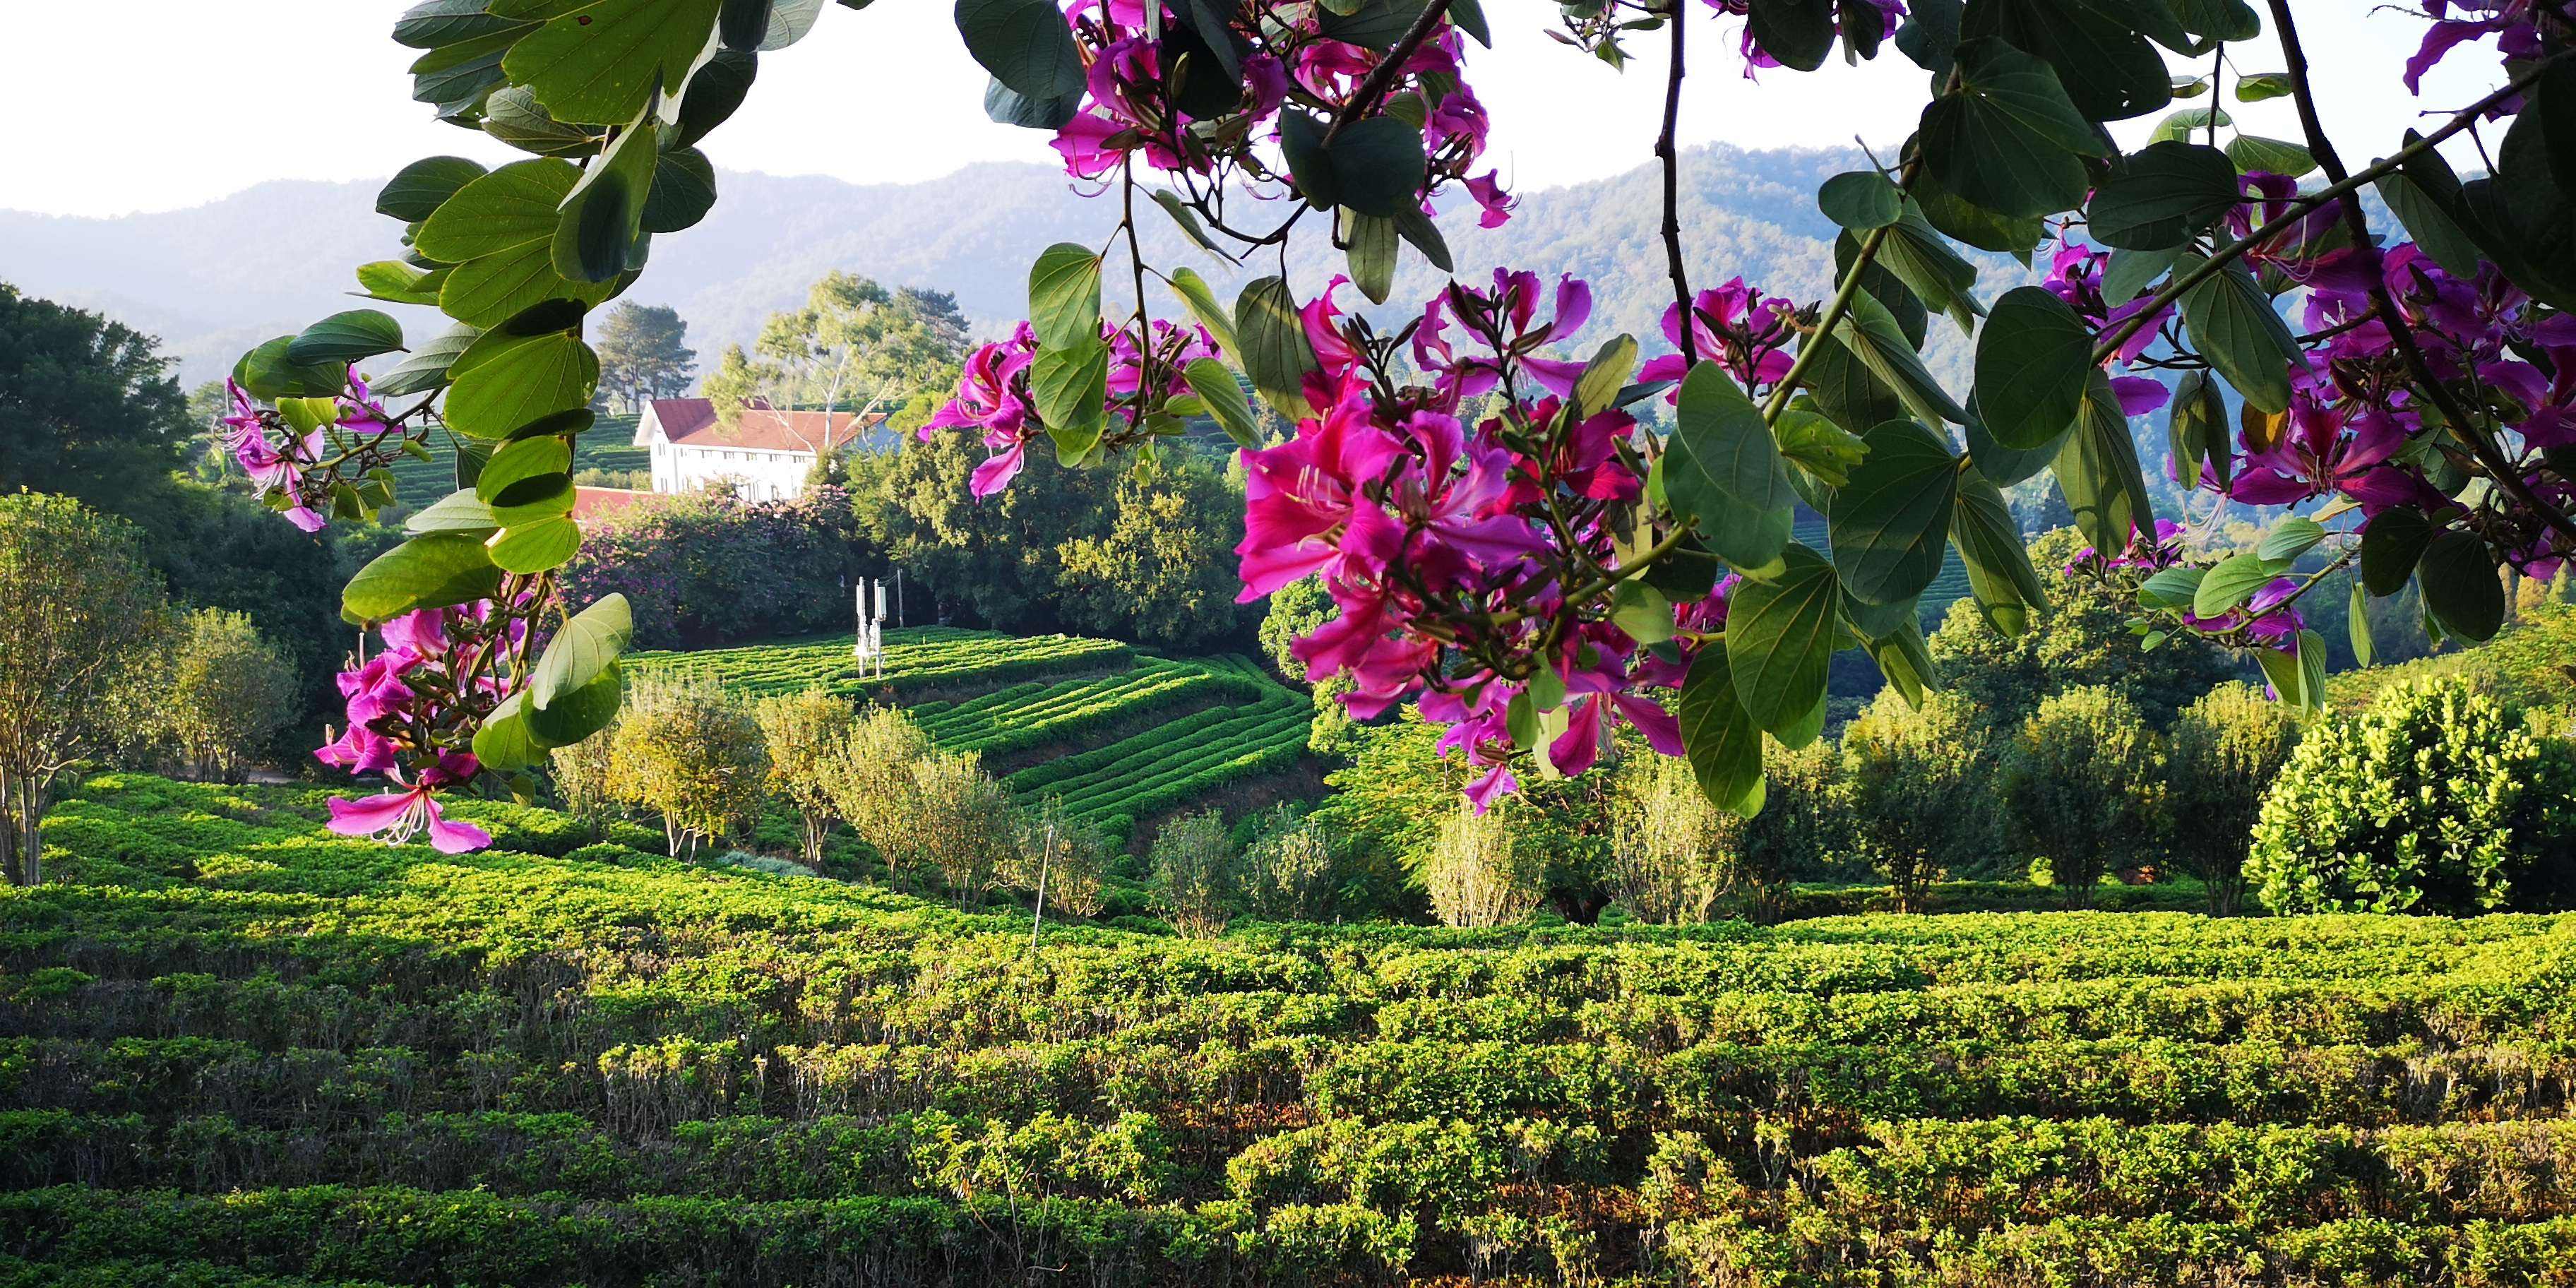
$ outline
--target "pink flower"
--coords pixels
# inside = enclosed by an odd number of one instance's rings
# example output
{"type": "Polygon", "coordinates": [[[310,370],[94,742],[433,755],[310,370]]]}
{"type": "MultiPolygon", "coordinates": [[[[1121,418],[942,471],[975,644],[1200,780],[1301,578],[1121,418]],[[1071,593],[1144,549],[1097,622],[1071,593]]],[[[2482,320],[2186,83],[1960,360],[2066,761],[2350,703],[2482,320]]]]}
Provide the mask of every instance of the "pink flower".
{"type": "Polygon", "coordinates": [[[445,820],[433,794],[439,788],[469,781],[480,769],[473,756],[462,752],[442,753],[436,766],[420,774],[417,784],[405,788],[398,777],[394,780],[399,790],[358,801],[333,798],[327,803],[331,814],[328,830],[344,836],[380,836],[389,844],[402,844],[425,830],[434,849],[451,855],[489,847],[491,836],[473,825],[445,820]]]}
{"type": "Polygon", "coordinates": [[[1499,228],[1507,223],[1518,202],[1518,198],[1505,192],[1500,183],[1498,170],[1488,170],[1485,174],[1468,178],[1463,181],[1468,194],[1482,210],[1478,226],[1487,229],[1499,228]]]}

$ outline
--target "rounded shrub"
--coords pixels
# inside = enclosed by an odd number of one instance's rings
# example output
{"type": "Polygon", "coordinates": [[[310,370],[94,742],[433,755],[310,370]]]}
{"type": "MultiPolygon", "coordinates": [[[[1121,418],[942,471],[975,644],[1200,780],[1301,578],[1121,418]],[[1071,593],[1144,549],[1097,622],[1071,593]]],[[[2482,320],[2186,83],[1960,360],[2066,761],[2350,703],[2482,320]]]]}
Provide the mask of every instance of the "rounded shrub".
{"type": "Polygon", "coordinates": [[[2246,881],[2265,905],[2280,912],[2471,912],[2564,905],[2568,884],[2566,842],[2576,818],[2576,763],[2564,742],[2536,733],[2516,711],[2458,679],[2409,682],[2393,687],[2357,716],[2329,718],[2306,734],[2261,808],[2246,865],[2246,881]]]}

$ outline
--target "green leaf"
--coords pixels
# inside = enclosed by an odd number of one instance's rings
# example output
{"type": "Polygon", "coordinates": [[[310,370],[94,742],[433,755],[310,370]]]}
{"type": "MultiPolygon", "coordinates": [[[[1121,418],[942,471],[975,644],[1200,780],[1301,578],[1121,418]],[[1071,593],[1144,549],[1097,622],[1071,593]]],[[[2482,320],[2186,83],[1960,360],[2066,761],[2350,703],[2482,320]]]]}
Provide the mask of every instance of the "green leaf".
{"type": "Polygon", "coordinates": [[[1614,591],[1612,603],[1612,623],[1640,645],[1658,644],[1674,637],[1675,629],[1671,603],[1658,591],[1641,580],[1631,579],[1620,582],[1614,591]]]}
{"type": "Polygon", "coordinates": [[[2074,109],[2051,66],[1994,38],[1964,41],[1958,48],[1957,85],[1925,109],[1919,130],[1927,168],[1945,189],[2004,216],[2036,217],[2071,209],[2082,201],[2088,184],[2081,157],[2107,152],[2090,123],[2074,109]]]}
{"type": "Polygon", "coordinates": [[[428,219],[440,205],[468,183],[487,173],[482,164],[454,156],[435,156],[408,164],[381,188],[374,207],[378,213],[410,224],[428,219]]]}
{"type": "Polygon", "coordinates": [[[580,542],[579,526],[566,515],[539,518],[505,528],[487,542],[491,561],[504,571],[524,575],[532,575],[562,566],[577,552],[580,542]]]}
{"type": "Polygon", "coordinates": [[[2205,39],[2236,42],[2252,40],[2261,33],[2261,19],[2244,0],[2172,0],[2171,6],[2175,18],[2189,31],[2205,39]]]}
{"type": "Polygon", "coordinates": [[[1818,206],[1823,214],[1841,227],[1855,231],[1866,231],[1895,223],[1903,210],[1903,196],[1891,180],[1876,171],[1854,171],[1836,175],[1826,181],[1818,192],[1818,206]]]}
{"type": "Polygon", "coordinates": [[[1041,349],[1030,365],[1030,385],[1034,404],[1064,464],[1079,464],[1096,444],[1105,428],[1106,377],[1110,354],[1107,344],[1096,336],[1069,347],[1041,349]]]}
{"type": "Polygon", "coordinates": [[[2053,68],[2075,110],[2090,121],[2125,120],[2165,106],[2173,94],[2164,58],[2143,38],[2150,33],[2180,46],[2186,39],[2161,0],[1981,0],[1965,7],[1961,39],[1997,38],[2039,57],[2053,68]]]}
{"type": "Polygon", "coordinates": [[[2374,665],[2375,645],[2368,616],[2368,595],[2360,579],[2354,576],[2351,586],[2347,618],[2349,641],[2354,654],[2356,667],[2366,668],[2374,665]]]}
{"type": "Polygon", "coordinates": [[[509,441],[500,445],[478,475],[473,491],[502,526],[511,528],[569,512],[575,497],[571,476],[572,448],[560,437],[544,436],[509,441]]]}
{"type": "MultiPolygon", "coordinates": [[[[1964,334],[1973,330],[1976,318],[1986,311],[1973,295],[1978,270],[1959,255],[1929,222],[1914,202],[1905,203],[1901,217],[1888,228],[1875,262],[1894,274],[1927,309],[1948,314],[1964,334]]],[[[1848,265],[1838,244],[1837,272],[1847,271],[1848,265]]]]}
{"type": "Polygon", "coordinates": [[[404,524],[408,533],[453,532],[484,536],[503,525],[492,511],[471,489],[459,489],[409,517],[404,524]]]}
{"type": "Polygon", "coordinates": [[[2391,211],[2423,252],[2455,277],[2474,277],[2481,256],[2475,243],[2457,221],[2406,172],[2400,169],[2382,176],[2375,185],[2391,211]]]}
{"type": "Polygon", "coordinates": [[[609,671],[633,636],[631,608],[623,595],[614,593],[602,597],[568,620],[548,642],[532,672],[528,691],[532,708],[551,706],[558,697],[582,688],[609,671]]]}
{"type": "Polygon", "coordinates": [[[2240,76],[2234,87],[2234,96],[2238,101],[2249,103],[2290,96],[2294,90],[2287,73],[2267,72],[2240,76]]]}
{"type": "Polygon", "coordinates": [[[1427,165],[1421,128],[1394,116],[1381,115],[1352,122],[1328,146],[1335,195],[1325,205],[1343,205],[1364,215],[1392,217],[1398,209],[1418,201],[1427,165]]]}
{"type": "Polygon", "coordinates": [[[540,156],[578,159],[597,152],[604,136],[599,128],[569,125],[553,120],[524,86],[506,86],[495,91],[485,102],[481,128],[486,134],[514,148],[540,156]]]}
{"type": "Polygon", "coordinates": [[[1340,204],[1336,174],[1323,142],[1327,127],[1308,112],[1292,107],[1280,113],[1278,120],[1279,139],[1283,155],[1298,192],[1314,207],[1325,210],[1340,204]]]}
{"type": "Polygon", "coordinates": [[[740,107],[757,75],[757,54],[721,49],[691,77],[682,99],[675,136],[665,141],[666,149],[692,148],[740,107]]]}
{"type": "Polygon", "coordinates": [[[2204,471],[2211,473],[2222,487],[2230,481],[2234,454],[2229,435],[2227,407],[2218,383],[2196,369],[2185,374],[2175,389],[2168,413],[2169,448],[2183,478],[2197,478],[2204,471]]]}
{"type": "Polygon", "coordinates": [[[2113,250],[2107,258],[2101,280],[2101,289],[2106,303],[2115,306],[2129,302],[2170,271],[2181,251],[2177,249],[2159,251],[2113,250]]]}
{"type": "Polygon", "coordinates": [[[2432,524],[2420,510],[2400,507],[2386,510],[2370,519],[2363,530],[2359,560],[2362,582],[2370,594],[2383,597],[2396,594],[2412,577],[2434,534],[2432,524]]]}
{"type": "Polygon", "coordinates": [[[1713,642],[1703,646],[1691,664],[1675,710],[1688,761],[1704,794],[1717,807],[1749,817],[1760,810],[1764,794],[1762,734],[1736,694],[1733,668],[1725,644],[1713,642]]]}
{"type": "Polygon", "coordinates": [[[2228,557],[2210,569],[2197,585],[2192,603],[2192,615],[2202,618],[2218,618],[2242,606],[2256,593],[2279,576],[2288,567],[2285,563],[2266,559],[2254,552],[2243,552],[2228,557]]]}
{"type": "Polygon", "coordinates": [[[1237,355],[1242,367],[1267,402],[1292,421],[1314,415],[1303,391],[1303,374],[1319,369],[1294,299],[1284,279],[1266,276],[1247,285],[1237,299],[1234,329],[1242,345],[1237,355]]]}
{"type": "Polygon", "coordinates": [[[1337,1],[1336,7],[1324,7],[1316,15],[1322,36],[1381,53],[1391,50],[1418,17],[1424,6],[1422,0],[1351,0],[1350,4],[1337,1]]]}
{"type": "Polygon", "coordinates": [[[1943,187],[1938,180],[1926,173],[1920,175],[1911,196],[1930,225],[1946,236],[1978,249],[2014,256],[2027,262],[2031,253],[2048,230],[2039,218],[2005,216],[1973,203],[1943,187]]]}
{"type": "Polygon", "coordinates": [[[2147,251],[2180,248],[2242,200],[2236,167],[2226,154],[2205,145],[2171,141],[2157,143],[2114,162],[2110,176],[2096,188],[2085,215],[2093,240],[2114,248],[2147,251]]]}
{"type": "Polygon", "coordinates": [[[1196,214],[1175,192],[1158,188],[1151,193],[1152,199],[1192,241],[1202,249],[1220,256],[1225,254],[1224,248],[1209,235],[1196,214]]]}
{"type": "Polygon", "coordinates": [[[682,231],[702,221],[717,198],[716,178],[711,161],[694,147],[663,152],[654,171],[640,220],[642,233],[668,233],[682,231]]]}
{"type": "Polygon", "coordinates": [[[417,609],[448,606],[489,597],[497,591],[500,572],[492,563],[481,540],[469,535],[441,532],[412,537],[365,565],[343,588],[343,614],[352,620],[378,623],[417,609]]]}
{"type": "Polygon", "coordinates": [[[510,163],[464,185],[424,221],[412,240],[414,250],[433,261],[454,264],[551,240],[560,221],[559,208],[580,178],[580,170],[560,159],[542,158],[510,163]]]}
{"type": "MultiPolygon", "coordinates": [[[[2286,412],[2290,395],[2288,365],[2299,356],[2298,344],[2255,279],[2239,265],[2232,263],[2184,292],[2179,305],[2190,339],[2206,359],[2250,405],[2265,413],[2286,412]]],[[[2177,271],[2188,275],[2206,260],[2196,253],[2186,253],[2177,262],[2177,271]]]]}
{"type": "Polygon", "coordinates": [[[1832,47],[1837,30],[1832,0],[1752,0],[1747,18],[1749,35],[1755,44],[1785,66],[1802,71],[1812,71],[1821,66],[1832,47]]]}
{"type": "Polygon", "coordinates": [[[1101,341],[1101,259],[1089,249],[1070,243],[1056,243],[1042,251],[1030,268],[1028,293],[1029,317],[1040,345],[1046,348],[1072,348],[1101,341]]]}
{"type": "Polygon", "coordinates": [[[1747,579],[1732,592],[1726,637],[1729,664],[1736,692],[1756,725],[1777,735],[1793,729],[1823,697],[1831,654],[1835,648],[1841,588],[1831,563],[1803,545],[1793,544],[1783,552],[1784,570],[1768,580],[1747,579]]]}
{"type": "Polygon", "coordinates": [[[439,305],[450,317],[479,326],[494,326],[528,309],[551,300],[568,299],[591,305],[602,301],[616,289],[616,282],[588,283],[566,279],[554,270],[549,242],[530,243],[505,252],[479,257],[454,267],[441,291],[439,305]]]}
{"type": "Polygon", "coordinates": [[[1440,272],[1449,273],[1455,270],[1449,247],[1436,225],[1413,205],[1399,206],[1394,216],[1397,230],[1406,242],[1412,245],[1440,272]]]}
{"type": "Polygon", "coordinates": [[[531,25],[519,19],[487,12],[488,0],[423,0],[407,9],[396,21],[392,35],[396,43],[415,49],[434,49],[513,28],[531,25]]]}
{"type": "Polygon", "coordinates": [[[547,746],[536,737],[525,717],[525,695],[523,691],[510,694],[488,714],[472,739],[471,749],[481,766],[489,770],[506,771],[532,767],[546,761],[547,746]]]}
{"type": "Polygon", "coordinates": [[[596,353],[573,333],[558,331],[528,337],[512,336],[497,328],[476,340],[450,367],[451,385],[444,408],[447,425],[458,433],[485,439],[500,439],[546,415],[586,406],[597,387],[600,368],[596,353]]]}
{"type": "Polygon", "coordinates": [[[2210,570],[2202,567],[2180,565],[2157,570],[2138,586],[2137,597],[2142,607],[2154,610],[2170,609],[2187,610],[2192,607],[2200,585],[2210,570]]]}
{"type": "Polygon", "coordinates": [[[1167,280],[1174,294],[1181,300],[1196,322],[1214,338],[1219,351],[1231,361],[1240,363],[1237,336],[1231,316],[1220,303],[1212,290],[1194,270],[1183,268],[1172,271],[1167,280]]]}
{"type": "Polygon", "coordinates": [[[1613,407],[1620,392],[1636,369],[1638,346],[1633,336],[1622,334],[1601,344],[1578,378],[1567,406],[1571,421],[1578,423],[1613,407]]]}
{"type": "Polygon", "coordinates": [[[1972,468],[1961,476],[1950,538],[1966,572],[1971,593],[1990,622],[2006,636],[2018,636],[2027,629],[2032,611],[2045,607],[2046,597],[2010,509],[1999,488],[1972,468]]]}
{"type": "Polygon", "coordinates": [[[435,307],[449,270],[443,267],[435,270],[425,270],[401,260],[384,260],[361,265],[355,272],[361,295],[389,302],[435,307]]]}
{"type": "Polygon", "coordinates": [[[1841,487],[1847,482],[1850,470],[1864,458],[1867,450],[1861,438],[1817,412],[1794,405],[1784,411],[1773,425],[1773,434],[1783,460],[1794,463],[1828,487],[1841,487]]]}
{"type": "Polygon", "coordinates": [[[626,270],[635,243],[642,234],[642,215],[658,163],[658,126],[649,107],[625,127],[604,157],[590,165],[565,200],[550,244],[553,270],[568,280],[601,283],[610,282],[626,270]]]}
{"type": "Polygon", "coordinates": [[[2283,518],[2259,541],[2255,553],[2265,560],[2277,562],[2287,567],[2324,539],[2327,531],[2314,519],[2296,515],[2283,518]]]}
{"type": "Polygon", "coordinates": [[[524,704],[521,714],[531,735],[549,745],[564,746],[578,743],[607,728],[614,721],[622,705],[624,683],[621,664],[613,660],[591,682],[559,695],[545,708],[524,704]]]}
{"type": "MultiPolygon", "coordinates": [[[[619,125],[634,120],[652,104],[655,92],[678,95],[712,36],[721,0],[601,0],[554,18],[517,41],[501,64],[511,83],[526,86],[554,120],[571,124],[619,125]]],[[[1058,35],[1071,38],[1059,19],[1058,35]]]]}
{"type": "Polygon", "coordinates": [[[1210,415],[1239,447],[1259,447],[1258,422],[1231,369],[1217,359],[1201,357],[1188,363],[1183,372],[1185,381],[1207,407],[1210,415]]]}
{"type": "Polygon", "coordinates": [[[1894,630],[1868,641],[1866,648],[1886,679],[1913,708],[1920,709],[1926,690],[1939,688],[1938,672],[1933,662],[1918,618],[1909,613],[1894,630]]]}
{"type": "Polygon", "coordinates": [[[255,347],[238,360],[231,376],[255,397],[272,400],[298,395],[329,396],[344,388],[346,376],[345,367],[334,363],[293,364],[285,356],[295,337],[278,336],[255,347]]]}
{"type": "Polygon", "coordinates": [[[1399,242],[1395,221],[1392,217],[1366,215],[1344,207],[1343,224],[1346,231],[1348,268],[1352,283],[1373,303],[1383,304],[1391,292],[1399,242]]]}
{"type": "Polygon", "coordinates": [[[2479,643],[2491,638],[2502,625],[2507,604],[2496,563],[2482,540],[2471,532],[2450,528],[2433,537],[2420,558],[2416,574],[2427,612],[2450,634],[2479,643]]]}
{"type": "Polygon", "coordinates": [[[1846,591],[1865,603],[1888,604],[1915,599],[1938,574],[1949,531],[1959,483],[1958,461],[1940,437],[1911,420],[1893,420],[1872,429],[1864,437],[1869,453],[1834,497],[1828,514],[1830,542],[1835,569],[1846,591]]]}
{"type": "Polygon", "coordinates": [[[382,398],[429,392],[447,383],[447,372],[456,358],[468,349],[481,333],[479,328],[459,323],[414,349],[407,359],[371,383],[371,391],[382,398]]]}
{"type": "Polygon", "coordinates": [[[1026,98],[1044,100],[1076,95],[1084,89],[1084,68],[1079,51],[1061,12],[1047,0],[957,0],[955,21],[971,55],[999,82],[1026,98]]]}
{"type": "Polygon", "coordinates": [[[1977,338],[1974,368],[1978,410],[1989,432],[2004,446],[2027,450],[2042,447],[2068,428],[2082,403],[2091,371],[2092,332],[2067,304],[2042,286],[2023,286],[1998,298],[1977,338]]]}
{"type": "Polygon", "coordinates": [[[2225,154],[2240,169],[2247,172],[2266,171],[2294,178],[2303,176],[2316,168],[2316,161],[2306,148],[2296,143],[2258,136],[2240,134],[2226,144],[2225,154]]]}
{"type": "Polygon", "coordinates": [[[1697,363],[1685,377],[1668,454],[1662,463],[1665,494],[1677,516],[1693,520],[1712,551],[1738,567],[1759,567],[1780,556],[1790,532],[1794,497],[1776,444],[1758,409],[1714,360],[1697,363]]]}
{"type": "Polygon", "coordinates": [[[383,353],[402,349],[402,327],[390,316],[377,310],[363,309],[340,312],[309,326],[286,347],[285,359],[290,365],[345,364],[383,353]]]}
{"type": "Polygon", "coordinates": [[[1969,417],[1930,373],[1885,306],[1864,293],[1853,295],[1846,312],[1834,327],[1834,338],[1841,342],[1869,372],[1892,389],[1919,420],[1965,423],[1969,417]]]}
{"type": "Polygon", "coordinates": [[[2175,111],[2163,118],[2149,136],[2149,145],[2170,141],[2186,141],[2194,135],[2205,135],[2214,119],[2218,127],[2232,127],[2232,118],[2222,109],[2210,105],[2175,111]]]}
{"type": "Polygon", "coordinates": [[[2294,650],[2264,649],[2258,651],[2257,657],[2264,674],[2282,702],[2309,711],[2321,709],[2325,699],[2323,640],[2315,631],[2302,630],[2294,650]]]}
{"type": "Polygon", "coordinates": [[[2153,530],[2153,511],[2126,418],[2106,376],[2097,371],[2091,377],[2085,402],[2078,412],[2073,432],[2061,448],[2052,468],[2074,519],[2074,525],[2097,550],[2112,555],[2127,548],[2133,532],[2153,530]]]}

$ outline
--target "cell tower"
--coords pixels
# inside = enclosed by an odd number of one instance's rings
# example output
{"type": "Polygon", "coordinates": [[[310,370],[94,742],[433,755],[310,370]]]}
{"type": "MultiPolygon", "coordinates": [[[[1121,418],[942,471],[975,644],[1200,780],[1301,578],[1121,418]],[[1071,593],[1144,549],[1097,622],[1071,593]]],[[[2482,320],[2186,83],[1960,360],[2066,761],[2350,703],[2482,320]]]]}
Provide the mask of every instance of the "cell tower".
{"type": "Polygon", "coordinates": [[[888,598],[885,586],[880,580],[862,580],[856,587],[856,622],[853,655],[859,663],[862,674],[881,679],[884,674],[883,624],[888,614],[888,598]]]}

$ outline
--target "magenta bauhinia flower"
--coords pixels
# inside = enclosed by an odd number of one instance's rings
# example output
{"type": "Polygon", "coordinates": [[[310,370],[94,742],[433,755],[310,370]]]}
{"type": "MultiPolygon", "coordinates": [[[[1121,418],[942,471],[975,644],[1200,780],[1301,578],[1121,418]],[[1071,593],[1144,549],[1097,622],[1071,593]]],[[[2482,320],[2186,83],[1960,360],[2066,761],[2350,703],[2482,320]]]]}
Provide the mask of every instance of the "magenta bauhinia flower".
{"type": "Polygon", "coordinates": [[[425,831],[430,844],[440,853],[455,854],[489,847],[492,837],[479,827],[445,819],[433,793],[438,789],[470,781],[480,769],[471,753],[451,751],[441,754],[434,766],[419,773],[413,783],[405,785],[399,776],[392,776],[397,790],[360,801],[331,798],[329,830],[344,836],[379,836],[389,844],[405,843],[425,831]]]}
{"type": "MultiPolygon", "coordinates": [[[[1765,296],[1737,277],[1715,288],[1701,290],[1694,298],[1690,323],[1693,350],[1700,359],[1721,362],[1738,384],[1754,389],[1775,385],[1786,377],[1795,359],[1788,346],[1795,337],[1795,306],[1788,300],[1765,296]]],[[[1640,382],[1679,381],[1687,372],[1682,352],[1683,324],[1678,303],[1664,307],[1660,330],[1675,351],[1649,359],[1637,374],[1640,382]]],[[[1678,388],[1666,393],[1666,402],[1678,404],[1678,388]]]]}

